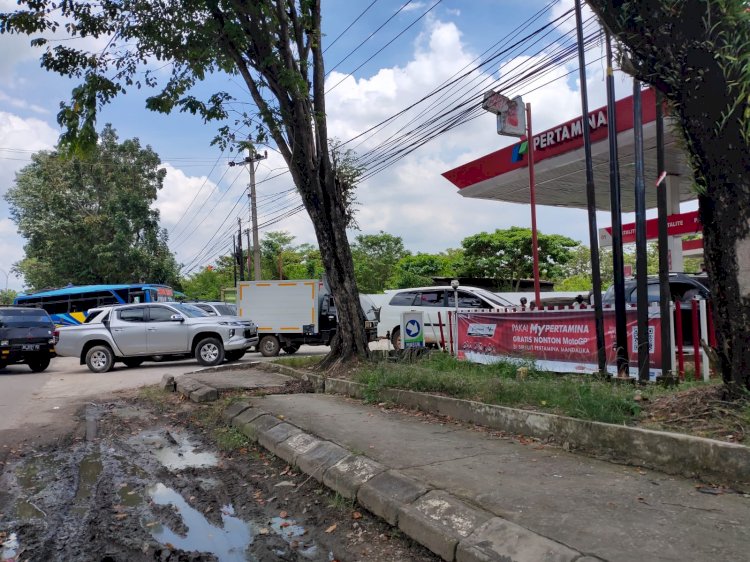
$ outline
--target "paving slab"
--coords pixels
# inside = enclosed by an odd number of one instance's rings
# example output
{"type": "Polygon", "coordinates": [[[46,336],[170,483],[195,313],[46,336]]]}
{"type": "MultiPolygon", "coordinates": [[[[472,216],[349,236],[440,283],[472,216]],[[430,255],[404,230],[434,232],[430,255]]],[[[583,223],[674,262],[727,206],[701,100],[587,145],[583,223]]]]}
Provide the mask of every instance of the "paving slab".
{"type": "Polygon", "coordinates": [[[292,436],[278,445],[276,455],[290,463],[296,465],[296,460],[298,456],[311,450],[323,441],[313,436],[306,433],[301,432],[292,436]]]}
{"type": "Polygon", "coordinates": [[[412,503],[404,506],[400,509],[398,517],[398,526],[402,531],[428,548],[449,562],[454,560],[457,544],[471,535],[475,530],[493,517],[490,513],[473,507],[444,491],[434,490],[422,496],[412,503]]]}
{"type": "Polygon", "coordinates": [[[331,467],[350,454],[348,450],[328,441],[323,441],[307,452],[297,455],[296,462],[300,469],[320,482],[322,482],[324,473],[331,467]]]}
{"type": "Polygon", "coordinates": [[[408,477],[397,471],[393,470],[379,474],[360,487],[356,499],[367,509],[376,515],[384,519],[392,525],[396,525],[398,521],[398,516],[402,507],[412,502],[426,493],[428,489],[419,481],[408,477]]]}
{"type": "Polygon", "coordinates": [[[287,381],[294,380],[292,377],[281,374],[258,369],[245,369],[233,371],[229,370],[225,371],[214,371],[196,372],[185,375],[185,377],[220,390],[237,389],[251,389],[262,388],[283,387],[287,381]]]}
{"type": "MultiPolygon", "coordinates": [[[[697,481],[580,456],[532,441],[498,437],[458,424],[437,424],[418,417],[379,408],[339,396],[308,394],[266,396],[261,406],[304,430],[352,451],[361,451],[376,462],[435,489],[439,489],[536,534],[587,555],[611,561],[745,560],[750,549],[750,497],[729,492],[701,493],[707,489],[697,481]]],[[[358,497],[375,478],[359,489],[358,497]]]]}
{"type": "Polygon", "coordinates": [[[459,544],[456,553],[456,562],[525,562],[529,561],[550,562],[566,562],[581,561],[580,553],[547,538],[531,532],[524,528],[509,522],[501,518],[492,518],[459,544]]]}
{"type": "Polygon", "coordinates": [[[365,483],[375,476],[387,470],[387,467],[365,456],[361,455],[351,454],[329,468],[323,475],[323,483],[346,498],[351,499],[356,498],[359,488],[365,483]]]}
{"type": "Polygon", "coordinates": [[[279,444],[285,441],[291,437],[303,433],[300,429],[288,423],[283,422],[262,432],[258,436],[258,440],[259,444],[273,453],[279,456],[277,452],[279,444]]]}
{"type": "Polygon", "coordinates": [[[225,421],[229,422],[241,413],[250,408],[250,404],[244,401],[238,401],[233,403],[226,407],[222,413],[222,416],[225,421]]]}

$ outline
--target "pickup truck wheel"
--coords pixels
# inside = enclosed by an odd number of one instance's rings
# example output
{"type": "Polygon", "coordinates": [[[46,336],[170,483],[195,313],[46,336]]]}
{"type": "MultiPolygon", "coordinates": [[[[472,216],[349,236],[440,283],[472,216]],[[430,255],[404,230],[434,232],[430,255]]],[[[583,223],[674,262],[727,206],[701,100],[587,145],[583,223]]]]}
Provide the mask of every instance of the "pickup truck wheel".
{"type": "Polygon", "coordinates": [[[227,361],[231,362],[236,361],[242,358],[245,354],[247,350],[233,350],[225,352],[225,357],[227,361]]]}
{"type": "Polygon", "coordinates": [[[195,352],[195,357],[200,364],[204,366],[214,366],[219,364],[223,361],[225,352],[222,344],[217,338],[207,338],[200,341],[196,347],[195,352]]]}
{"type": "Polygon", "coordinates": [[[114,355],[111,349],[105,345],[97,345],[88,350],[85,360],[88,367],[93,373],[102,373],[110,371],[114,365],[114,355]]]}
{"type": "Polygon", "coordinates": [[[275,336],[271,335],[267,335],[262,338],[259,343],[259,348],[262,355],[266,357],[271,357],[279,355],[280,346],[279,341],[275,336]]]}
{"type": "Polygon", "coordinates": [[[125,358],[124,360],[123,358],[123,363],[129,368],[136,368],[140,366],[145,360],[146,359],[138,358],[125,358]]]}
{"type": "Polygon", "coordinates": [[[393,330],[391,337],[391,342],[394,348],[397,350],[401,349],[401,337],[400,330],[401,329],[397,328],[393,330]]]}
{"type": "Polygon", "coordinates": [[[293,354],[297,352],[299,350],[300,346],[297,344],[294,344],[283,347],[284,352],[288,354],[293,354]]]}
{"type": "Polygon", "coordinates": [[[49,366],[50,362],[50,357],[37,357],[32,359],[28,361],[28,365],[32,372],[43,372],[49,366]]]}

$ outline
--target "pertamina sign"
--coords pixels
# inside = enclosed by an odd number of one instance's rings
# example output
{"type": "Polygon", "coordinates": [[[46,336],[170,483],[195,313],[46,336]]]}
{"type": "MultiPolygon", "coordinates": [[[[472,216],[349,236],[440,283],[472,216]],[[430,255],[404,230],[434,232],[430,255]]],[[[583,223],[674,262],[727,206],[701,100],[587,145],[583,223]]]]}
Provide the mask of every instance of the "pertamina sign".
{"type": "MultiPolygon", "coordinates": [[[[534,136],[534,151],[543,150],[579,137],[583,136],[583,121],[581,117],[553,129],[548,130],[534,136]]],[[[607,123],[606,114],[605,110],[598,110],[589,114],[589,125],[592,132],[601,127],[606,127],[607,123]]]]}
{"type": "MultiPolygon", "coordinates": [[[[667,232],[668,236],[678,236],[703,232],[698,210],[685,213],[669,215],[667,219],[667,232]]],[[[622,226],[622,236],[624,244],[634,243],[636,239],[635,230],[635,223],[629,223],[622,226]]],[[[658,219],[650,219],[646,221],[646,238],[650,240],[658,238],[658,219]]],[[[612,246],[612,227],[606,227],[599,230],[599,235],[600,245],[605,246],[612,246]]]]}

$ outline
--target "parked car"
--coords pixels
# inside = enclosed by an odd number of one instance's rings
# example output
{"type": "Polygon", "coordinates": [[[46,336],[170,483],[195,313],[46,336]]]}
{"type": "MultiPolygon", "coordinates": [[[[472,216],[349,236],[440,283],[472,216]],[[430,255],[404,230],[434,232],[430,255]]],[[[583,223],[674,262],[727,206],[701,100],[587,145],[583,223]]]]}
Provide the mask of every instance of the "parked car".
{"type": "Polygon", "coordinates": [[[246,349],[258,343],[257,331],[245,324],[236,317],[220,317],[208,316],[204,311],[189,304],[179,303],[143,303],[141,304],[103,307],[92,309],[82,325],[60,327],[57,351],[60,355],[77,357],[95,373],[108,372],[118,360],[130,367],[139,366],[143,361],[156,357],[175,357],[194,356],[199,363],[205,366],[217,365],[225,359],[235,361],[242,357],[246,349]]]}
{"type": "MultiPolygon", "coordinates": [[[[682,304],[682,308],[690,308],[689,301],[696,297],[705,299],[710,297],[708,277],[704,274],[670,273],[669,278],[671,301],[682,304]]],[[[659,276],[649,276],[647,280],[647,298],[649,303],[656,303],[661,302],[659,276]]],[[[635,278],[625,279],[625,302],[633,306],[637,305],[637,282],[635,278]]],[[[605,293],[603,297],[603,305],[614,305],[614,284],[605,293]]]]}
{"type": "MultiPolygon", "coordinates": [[[[707,275],[701,274],[671,273],[669,277],[669,284],[672,301],[682,309],[681,322],[684,345],[693,345],[693,320],[691,312],[692,305],[690,301],[695,298],[706,299],[710,298],[710,293],[707,275]]],[[[661,301],[659,278],[655,276],[649,276],[647,280],[647,298],[649,304],[657,303],[661,301]]],[[[625,279],[625,298],[626,306],[637,306],[637,282],[635,278],[625,279]]],[[[610,286],[603,297],[603,304],[614,306],[614,286],[610,286]]]]}
{"type": "Polygon", "coordinates": [[[211,316],[237,316],[237,308],[235,304],[220,302],[191,302],[189,301],[186,303],[199,308],[211,316]]]}
{"type": "MultiPolygon", "coordinates": [[[[437,344],[440,340],[440,323],[442,323],[444,336],[448,339],[447,326],[447,313],[456,309],[453,288],[444,286],[427,287],[411,288],[386,292],[391,296],[380,310],[380,321],[378,325],[378,336],[390,339],[395,348],[400,348],[400,320],[402,312],[419,311],[424,312],[424,325],[423,330],[426,344],[437,344]],[[438,311],[440,315],[441,322],[438,321],[438,311]]],[[[484,289],[462,285],[458,290],[458,309],[498,309],[513,306],[510,302],[484,289]]]]}
{"type": "Polygon", "coordinates": [[[55,327],[48,313],[41,308],[9,307],[1,307],[0,312],[0,370],[10,364],[26,363],[33,372],[42,372],[49,366],[51,359],[56,356],[54,333],[55,327]]]}

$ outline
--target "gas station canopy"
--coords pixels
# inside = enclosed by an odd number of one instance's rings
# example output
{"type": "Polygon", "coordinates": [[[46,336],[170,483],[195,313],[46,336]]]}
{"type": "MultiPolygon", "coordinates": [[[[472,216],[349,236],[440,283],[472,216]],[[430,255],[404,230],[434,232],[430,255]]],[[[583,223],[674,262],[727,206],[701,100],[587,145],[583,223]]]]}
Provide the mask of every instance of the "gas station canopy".
{"type": "MultiPolygon", "coordinates": [[[[534,135],[534,152],[536,183],[536,203],[542,205],[587,209],[586,180],[582,130],[582,118],[577,118],[534,135]]],[[[528,156],[521,140],[513,145],[496,151],[444,173],[444,177],[458,187],[460,195],[466,197],[527,204],[529,199],[528,156]]],[[[633,141],[633,96],[616,101],[616,119],[621,185],[622,212],[633,212],[635,175],[633,141]]],[[[603,107],[590,112],[591,140],[597,210],[610,210],[610,184],[607,109],[603,107]]],[[[656,192],[655,183],[661,172],[657,169],[655,92],[650,89],[642,91],[642,107],[646,193],[646,207],[656,207],[656,192]]],[[[684,152],[671,130],[672,122],[668,117],[665,121],[665,166],[672,189],[679,190],[679,200],[685,201],[697,198],[693,186],[693,177],[684,152]]]]}

